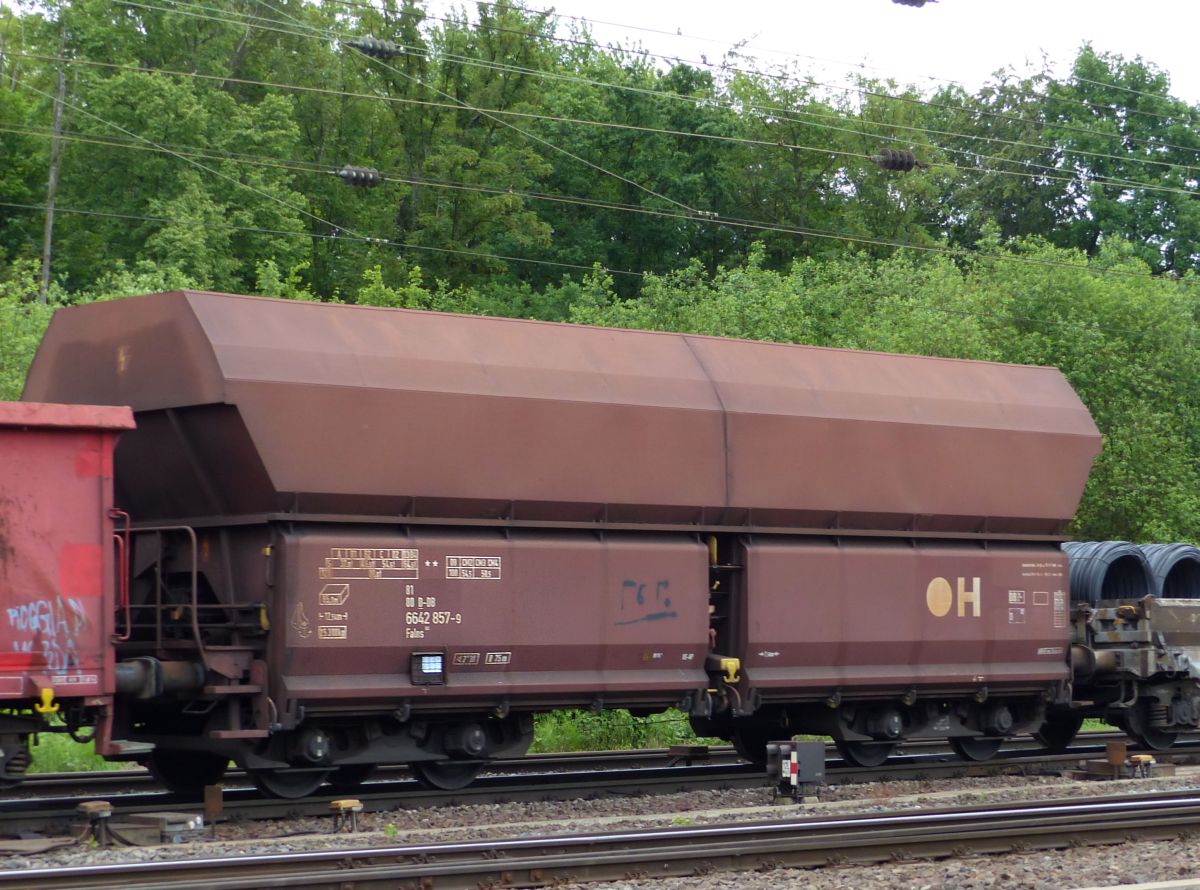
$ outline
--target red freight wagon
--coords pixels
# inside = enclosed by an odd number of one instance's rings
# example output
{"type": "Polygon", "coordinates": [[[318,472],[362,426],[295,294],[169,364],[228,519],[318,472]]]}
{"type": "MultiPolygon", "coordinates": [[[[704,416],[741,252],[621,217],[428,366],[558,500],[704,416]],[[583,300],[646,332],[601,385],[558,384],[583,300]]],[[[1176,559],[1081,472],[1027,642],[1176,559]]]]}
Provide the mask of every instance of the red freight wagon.
{"type": "Polygon", "coordinates": [[[49,714],[62,714],[68,726],[93,721],[95,712],[108,707],[114,692],[114,653],[110,638],[114,632],[114,521],[112,515],[113,450],[120,432],[134,427],[129,408],[29,403],[0,403],[0,705],[7,711],[0,719],[0,781],[18,781],[28,765],[27,736],[41,728],[49,714]]]}

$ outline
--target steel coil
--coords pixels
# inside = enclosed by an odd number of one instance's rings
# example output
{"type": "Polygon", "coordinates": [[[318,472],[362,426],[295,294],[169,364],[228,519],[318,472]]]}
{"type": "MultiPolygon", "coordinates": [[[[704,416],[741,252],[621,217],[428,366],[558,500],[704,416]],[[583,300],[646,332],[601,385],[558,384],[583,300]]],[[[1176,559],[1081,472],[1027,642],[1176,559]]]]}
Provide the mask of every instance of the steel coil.
{"type": "Polygon", "coordinates": [[[1141,545],[1141,549],[1145,555],[1150,568],[1153,581],[1152,592],[1157,596],[1176,599],[1200,599],[1200,549],[1190,544],[1163,544],[1141,545]]]}
{"type": "Polygon", "coordinates": [[[1154,589],[1154,578],[1146,556],[1136,544],[1120,541],[1102,542],[1071,542],[1063,544],[1062,548],[1069,558],[1069,579],[1070,597],[1073,602],[1095,603],[1102,600],[1137,599],[1152,593],[1154,589]]]}

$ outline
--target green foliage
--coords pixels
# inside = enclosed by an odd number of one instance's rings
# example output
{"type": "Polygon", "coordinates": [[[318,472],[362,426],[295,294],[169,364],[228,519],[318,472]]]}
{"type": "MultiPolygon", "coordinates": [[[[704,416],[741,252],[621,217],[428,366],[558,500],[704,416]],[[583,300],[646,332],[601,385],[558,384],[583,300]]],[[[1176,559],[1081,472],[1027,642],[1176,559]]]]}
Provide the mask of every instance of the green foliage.
{"type": "Polygon", "coordinates": [[[423,285],[423,275],[420,267],[413,266],[408,272],[407,280],[398,287],[390,287],[384,283],[382,269],[377,265],[363,272],[364,286],[359,289],[356,300],[361,305],[366,305],[395,308],[430,308],[432,301],[432,295],[423,285]]]}
{"type": "Polygon", "coordinates": [[[74,143],[65,158],[59,200],[63,206],[120,215],[101,217],[65,214],[55,225],[56,266],[79,288],[90,287],[96,273],[118,258],[132,265],[142,260],[175,268],[201,287],[237,291],[250,289],[257,264],[272,257],[288,268],[301,263],[301,241],[287,234],[302,235],[303,198],[289,187],[288,174],[277,167],[251,166],[221,157],[231,153],[286,157],[294,153],[296,130],[287,98],[272,94],[251,105],[198,81],[178,81],[138,71],[123,71],[96,81],[89,89],[91,107],[103,108],[105,113],[77,121],[76,127],[96,142],[74,143]],[[110,143],[115,139],[129,143],[129,133],[143,136],[131,146],[116,151],[110,143]],[[153,152],[145,140],[167,148],[153,152]],[[279,234],[252,233],[251,228],[279,234]]]}
{"type": "Polygon", "coordinates": [[[1073,171],[1077,179],[1064,189],[1070,200],[1059,220],[1060,229],[1045,233],[1060,244],[1078,247],[1095,256],[1113,237],[1127,240],[1135,253],[1154,270],[1167,271],[1195,270],[1200,259],[1200,213],[1195,200],[1195,156],[1200,147],[1200,110],[1169,96],[1169,75],[1139,58],[1129,61],[1118,55],[1098,53],[1086,44],[1077,56],[1069,79],[1048,84],[1045,112],[1048,120],[1045,136],[1063,151],[1062,169],[1073,171]]]}
{"type": "MultiPolygon", "coordinates": [[[[640,272],[666,276],[695,262],[706,275],[747,264],[758,241],[762,267],[784,273],[796,259],[891,256],[895,244],[972,249],[992,225],[1002,239],[1036,236],[1098,257],[1103,245],[1124,240],[1156,271],[1200,269],[1200,204],[1192,200],[1200,111],[1170,96],[1168,76],[1149,62],[1081,49],[1069,77],[1000,75],[973,94],[954,86],[928,94],[888,81],[858,79],[844,92],[822,88],[798,65],[766,70],[732,50],[726,67],[657,66],[637,51],[591,44],[586,29],[561,42],[551,16],[504,2],[431,20],[418,0],[348,7],[338,0],[278,3],[276,27],[255,18],[239,0],[219,0],[200,11],[153,7],[114,10],[99,0],[0,11],[0,118],[14,126],[0,136],[0,201],[36,206],[43,198],[59,54],[71,57],[57,228],[55,272],[72,291],[87,290],[117,262],[168,265],[203,287],[251,291],[265,262],[299,273],[292,290],[324,299],[351,294],[374,266],[393,289],[417,262],[450,302],[473,310],[560,319],[567,313],[561,290],[580,285],[593,265],[636,272],[613,278],[622,299],[641,293],[640,272]],[[908,174],[882,171],[870,158],[885,146],[911,149],[930,166],[908,174]],[[367,59],[335,40],[369,34],[407,48],[394,60],[367,59]],[[343,164],[373,165],[386,175],[377,188],[350,188],[331,173],[343,164]]],[[[0,215],[0,260],[37,253],[41,214],[17,208],[0,215]]]]}
{"type": "Polygon", "coordinates": [[[176,266],[155,264],[144,260],[136,262],[132,269],[127,269],[122,261],[118,260],[111,268],[100,275],[93,286],[85,291],[78,292],[72,296],[69,302],[76,304],[85,302],[116,299],[127,296],[183,289],[196,289],[200,285],[176,266]]]}
{"type": "Polygon", "coordinates": [[[634,717],[626,710],[604,711],[598,714],[586,711],[564,710],[537,715],[535,719],[535,739],[530,751],[537,753],[639,749],[661,747],[680,744],[724,744],[720,740],[697,738],[691,729],[688,719],[683,713],[673,710],[647,717],[634,717]]]}
{"type": "Polygon", "coordinates": [[[316,301],[316,297],[303,285],[302,274],[307,269],[308,263],[300,263],[290,269],[284,276],[273,259],[264,259],[257,264],[256,273],[255,292],[265,296],[306,301],[316,301]]]}
{"type": "Polygon", "coordinates": [[[29,772],[35,774],[46,773],[103,771],[118,768],[97,754],[92,743],[80,744],[63,733],[42,733],[37,736],[37,743],[32,747],[33,759],[29,772]]]}
{"type": "Polygon", "coordinates": [[[0,400],[13,400],[19,397],[28,368],[50,318],[51,308],[37,302],[38,284],[36,264],[30,261],[19,261],[6,270],[0,271],[0,400]]]}

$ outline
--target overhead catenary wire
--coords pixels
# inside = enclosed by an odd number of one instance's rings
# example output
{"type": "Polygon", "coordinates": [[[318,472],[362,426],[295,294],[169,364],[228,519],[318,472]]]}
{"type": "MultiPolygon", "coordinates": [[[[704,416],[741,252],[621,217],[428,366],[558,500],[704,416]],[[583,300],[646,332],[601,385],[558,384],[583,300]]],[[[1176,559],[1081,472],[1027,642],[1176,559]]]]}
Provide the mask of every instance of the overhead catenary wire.
{"type": "MultiPolygon", "coordinates": [[[[509,116],[558,124],[589,126],[774,149],[799,151],[871,161],[875,155],[838,148],[766,139],[757,139],[714,133],[702,133],[618,122],[567,117],[507,109],[471,109],[499,116],[509,116]]],[[[189,78],[351,98],[358,98],[396,104],[455,109],[461,107],[457,104],[404,96],[392,96],[289,83],[150,67],[29,53],[19,55],[47,61],[189,78]]],[[[1105,186],[1121,189],[1134,189],[1192,197],[1200,194],[1197,190],[1110,177],[1085,178],[1058,173],[957,166],[943,162],[939,166],[958,172],[980,172],[1042,181],[1105,186]]],[[[1046,172],[1057,168],[1015,159],[1003,159],[1006,163],[1044,168],[1046,172]]],[[[819,128],[870,136],[852,128],[813,124],[819,128]]],[[[1043,149],[1047,147],[1021,143],[1011,143],[1043,149]]],[[[704,212],[689,208],[689,212],[700,215],[704,212]]]]}
{"type": "MultiPolygon", "coordinates": [[[[269,22],[275,25],[287,25],[280,20],[218,8],[197,2],[188,4],[193,9],[207,9],[220,15],[205,15],[181,8],[177,5],[169,7],[131,0],[117,0],[125,5],[165,12],[173,13],[230,24],[246,24],[242,20],[230,16],[240,16],[258,22],[269,22]]],[[[652,93],[656,91],[576,77],[555,72],[541,72],[535,69],[526,69],[478,60],[439,51],[438,57],[482,67],[512,70],[539,76],[594,84],[610,88],[652,93]]],[[[1064,131],[1104,139],[1125,140],[1158,148],[1169,148],[1190,152],[1200,152],[1200,147],[1189,147],[1115,133],[1099,132],[1056,122],[1055,127],[1064,131]]],[[[919,130],[960,138],[1046,150],[1049,147],[1036,143],[1027,143],[990,136],[934,130],[880,122],[875,122],[876,126],[919,130]]],[[[916,102],[934,108],[954,111],[959,110],[952,106],[915,99],[902,95],[898,96],[811,80],[809,84],[842,91],[857,92],[861,94],[892,101],[916,102]]],[[[975,113],[987,117],[994,117],[1044,128],[1046,123],[1016,116],[976,109],[975,113]]],[[[1103,158],[1108,160],[1129,161],[1128,157],[1072,148],[1072,153],[1081,157],[1103,158]]],[[[295,30],[294,26],[280,27],[259,24],[254,27],[300,37],[312,37],[311,33],[295,30]]],[[[1194,165],[1148,158],[1137,158],[1138,163],[1155,165],[1192,170],[1194,165]]],[[[751,75],[774,79],[788,79],[782,75],[734,67],[721,66],[721,70],[730,70],[751,75]]],[[[803,114],[819,116],[815,113],[800,110],[788,111],[763,105],[759,110],[775,114],[803,114]]],[[[984,158],[1000,160],[1005,163],[1030,163],[994,156],[984,158]]],[[[943,150],[971,154],[970,150],[942,147],[943,150]]],[[[407,49],[427,53],[428,49],[402,45],[407,49]]],[[[674,98],[691,98],[658,91],[662,95],[674,98]]],[[[346,0],[333,0],[343,5],[358,6],[346,0]]],[[[312,26],[301,23],[305,29],[320,31],[312,26]]],[[[432,18],[447,22],[455,20],[433,16],[432,18]]],[[[708,63],[694,63],[716,67],[708,63]]],[[[829,127],[829,129],[842,129],[846,128],[829,127]]],[[[555,41],[561,38],[548,38],[555,41]]]]}
{"type": "MultiPolygon", "coordinates": [[[[424,177],[405,176],[385,172],[379,174],[379,181],[482,193],[495,196],[508,196],[566,204],[589,208],[670,218],[697,223],[748,229],[769,233],[797,235],[858,243],[945,252],[950,253],[952,249],[906,242],[875,240],[850,234],[742,218],[693,216],[682,212],[592,198],[563,195],[424,177]]],[[[171,145],[172,152],[215,161],[230,161],[289,170],[296,173],[325,174],[332,172],[328,166],[317,162],[288,160],[188,146],[171,145]]],[[[61,137],[70,142],[152,151],[155,147],[132,142],[67,134],[61,137]]],[[[46,128],[12,127],[0,125],[0,131],[47,137],[49,132],[46,128]]]]}
{"type": "MultiPolygon", "coordinates": [[[[545,72],[438,51],[437,58],[477,67],[522,73],[534,76],[585,83],[607,88],[658,95],[676,100],[732,107],[736,104],[749,105],[753,103],[736,103],[713,98],[699,99],[668,92],[611,83],[554,72],[545,72]]],[[[1065,169],[1025,159],[1012,159],[1001,156],[981,154],[970,149],[939,146],[940,150],[1007,164],[1056,172],[1063,181],[1116,185],[1160,190],[1172,188],[1134,180],[1092,175],[1086,179],[1080,176],[1060,177],[1065,169]]],[[[242,16],[255,22],[270,22],[276,25],[285,24],[281,20],[246,14],[193,2],[188,10],[177,6],[165,6],[133,0],[117,0],[124,5],[199,18],[230,24],[245,25],[246,21],[230,16],[242,16]],[[214,16],[198,13],[194,9],[206,9],[220,14],[214,16]]],[[[1046,151],[1054,147],[998,137],[875,121],[872,126],[911,131],[925,135],[943,135],[948,137],[1046,151]]],[[[1147,157],[1136,158],[1083,149],[1073,148],[1069,150],[1072,156],[1151,165],[1184,171],[1191,179],[1196,165],[1147,157]]],[[[1180,151],[1200,152],[1200,147],[1188,147],[1114,133],[1100,132],[1063,124],[1054,124],[1058,129],[1102,139],[1123,140],[1156,148],[1173,148],[1180,151]]],[[[829,115],[802,109],[785,109],[769,106],[757,106],[756,110],[813,127],[857,134],[860,130],[796,119],[796,115],[829,119],[829,115]]],[[[812,84],[857,92],[888,100],[912,102],[944,110],[959,111],[955,107],[911,98],[811,81],[812,84]]],[[[315,37],[314,33],[335,34],[301,23],[309,32],[250,23],[251,27],[302,37],[315,37]]],[[[998,117],[1043,128],[1046,124],[1015,116],[976,109],[974,113],[987,117],[998,117]]],[[[1037,176],[1021,170],[992,170],[997,175],[1037,176]]],[[[427,48],[398,44],[411,52],[430,54],[427,48]]],[[[779,77],[768,73],[746,70],[748,74],[765,77],[779,77]]],[[[974,170],[979,168],[947,165],[957,170],[974,170]]]]}
{"type": "MultiPolygon", "coordinates": [[[[617,122],[575,118],[506,109],[487,109],[471,108],[472,111],[497,115],[504,115],[559,124],[585,125],[657,135],[664,135],[779,149],[803,150],[838,156],[852,157],[870,161],[872,157],[868,152],[856,152],[820,146],[804,145],[772,140],[701,133],[617,122]]],[[[402,96],[390,96],[289,83],[140,66],[125,65],[92,60],[64,58],[65,63],[105,67],[127,71],[133,71],[280,89],[350,98],[368,99],[393,104],[400,104],[458,110],[462,106],[454,102],[435,101],[402,96]]],[[[27,55],[57,62],[58,57],[27,55]]],[[[694,213],[698,212],[678,202],[670,201],[694,213]]]]}
{"type": "MultiPolygon", "coordinates": [[[[756,69],[749,69],[724,63],[717,64],[706,60],[685,59],[635,48],[619,47],[619,51],[676,64],[685,64],[723,72],[732,72],[778,80],[790,80],[789,76],[756,69]]],[[[1183,151],[1200,153],[1200,146],[1184,146],[1093,130],[1057,123],[1056,127],[1065,131],[1113,140],[1130,139],[1135,142],[1171,148],[1183,151]]],[[[892,101],[918,101],[931,107],[944,109],[948,106],[926,100],[915,100],[908,96],[895,96],[840,84],[818,81],[808,78],[806,83],[841,92],[856,92],[892,101]]],[[[505,28],[490,23],[480,22],[471,23],[472,27],[516,34],[557,42],[603,49],[594,42],[505,28]]],[[[1067,96],[1055,96],[1054,101],[1083,107],[1102,113],[1111,113],[1111,107],[1067,96]]],[[[1016,116],[980,110],[976,112],[986,116],[998,116],[1013,122],[1018,122],[1044,127],[1046,123],[1016,116]]],[[[348,8],[368,10],[383,14],[387,12],[355,0],[324,0],[348,8]]],[[[1076,76],[1077,81],[1106,87],[1110,86],[1158,99],[1162,96],[1076,76]]],[[[461,24],[463,20],[425,13],[422,18],[450,24],[461,24]]],[[[1145,116],[1162,119],[1164,115],[1135,108],[1125,109],[1128,114],[1145,116]]],[[[818,57],[773,50],[768,50],[793,58],[803,58],[821,61],[832,61],[818,57]]],[[[955,80],[927,75],[923,77],[955,85],[966,86],[955,80]]],[[[514,10],[521,10],[538,15],[548,14],[546,10],[536,10],[526,7],[513,6],[514,10]]],[[[554,17],[601,23],[601,21],[552,13],[554,17]]],[[[837,64],[853,69],[870,67],[833,60],[837,64]]],[[[612,26],[640,30],[638,26],[604,22],[612,26]]],[[[736,46],[730,46],[727,41],[712,40],[734,50],[736,46]]],[[[1093,156],[1102,156],[1095,153],[1081,152],[1093,156]]],[[[670,33],[659,32],[654,29],[648,29],[655,33],[670,33]]],[[[493,6],[498,4],[489,3],[482,5],[493,6]]],[[[1165,162],[1147,161],[1153,163],[1171,163],[1165,162]]],[[[969,134],[958,134],[970,138],[969,134]]]]}
{"type": "MultiPolygon", "coordinates": [[[[258,195],[323,225],[342,231],[355,240],[395,247],[425,250],[442,253],[471,255],[476,257],[521,262],[531,262],[525,258],[458,249],[403,243],[363,235],[345,226],[340,226],[313,213],[304,208],[286,201],[264,190],[217,170],[181,153],[174,151],[89,111],[74,103],[64,103],[74,111],[149,145],[162,152],[258,195]]],[[[534,260],[539,264],[576,270],[591,271],[592,267],[545,260],[534,260]]],[[[13,85],[47,97],[51,94],[26,83],[14,75],[11,79],[13,85]]],[[[621,269],[620,273],[640,277],[641,273],[621,269]]]]}
{"type": "MultiPolygon", "coordinates": [[[[731,227],[841,241],[847,243],[934,252],[952,253],[952,249],[933,245],[921,245],[894,240],[871,238],[844,233],[829,232],[800,227],[775,225],[758,221],[750,221],[738,219],[720,220],[720,222],[731,227]]],[[[163,72],[159,69],[143,69],[147,71],[158,71],[162,73],[176,73],[182,75],[236,82],[245,82],[266,86],[274,86],[268,82],[249,81],[232,78],[186,72],[163,72]]],[[[1019,257],[1006,258],[1006,260],[1073,267],[1069,264],[1056,264],[1052,262],[1019,257]]],[[[321,92],[332,92],[343,96],[343,91],[331,91],[320,88],[297,87],[297,89],[315,90],[321,92]]],[[[672,216],[668,213],[655,212],[648,208],[639,208],[638,212],[649,213],[662,216],[672,216]]],[[[1118,270],[1104,270],[1101,274],[1139,275],[1118,270]]],[[[697,221],[709,218],[703,215],[688,215],[681,218],[697,221]]],[[[108,63],[92,63],[117,68],[126,67],[108,63]]],[[[362,94],[366,98],[382,98],[371,94],[362,94]]],[[[422,180],[413,180],[414,184],[429,182],[422,180]]],[[[869,160],[872,156],[862,156],[869,160]]],[[[483,190],[477,186],[475,190],[483,190]]],[[[327,226],[334,224],[326,222],[327,226]]]]}
{"type": "MultiPolygon", "coordinates": [[[[934,244],[920,244],[751,220],[723,217],[719,219],[697,217],[671,210],[566,196],[522,191],[476,184],[384,174],[381,181],[478,192],[498,196],[507,195],[621,212],[627,212],[767,233],[790,235],[855,244],[914,251],[957,258],[970,255],[960,249],[934,244]]],[[[273,158],[214,152],[210,150],[172,146],[172,153],[178,155],[190,152],[205,159],[253,163],[305,173],[327,174],[335,171],[315,162],[288,162],[273,158]]],[[[442,248],[357,235],[352,239],[414,249],[463,254],[542,265],[567,267],[577,271],[590,271],[595,267],[456,249],[442,248]]],[[[1099,276],[1144,278],[1147,273],[1114,269],[1094,269],[1076,264],[1014,255],[997,255],[989,258],[996,261],[1042,267],[1069,269],[1099,276]]],[[[156,150],[153,146],[113,142],[67,134],[67,140],[149,150],[156,150]]],[[[643,273],[627,270],[611,270],[616,274],[639,276],[643,273]]]]}
{"type": "MultiPolygon", "coordinates": [[[[575,21],[586,27],[590,24],[601,24],[626,30],[676,37],[719,45],[728,51],[745,50],[768,53],[790,59],[803,59],[836,65],[851,70],[873,70],[889,76],[895,72],[872,65],[758,46],[745,42],[732,44],[726,39],[695,35],[686,35],[679,31],[671,31],[562,13],[552,9],[538,9],[514,3],[503,4],[489,0],[476,0],[475,5],[480,7],[505,8],[537,16],[548,16],[575,21]]],[[[669,62],[683,63],[717,69],[728,67],[704,60],[684,59],[639,48],[622,46],[620,51],[669,62]]],[[[1151,98],[1162,99],[1161,95],[1071,74],[1078,82],[1116,89],[1151,98]]],[[[967,86],[963,81],[929,73],[909,72],[907,76],[963,87],[967,86]]],[[[324,0],[344,7],[371,10],[381,14],[387,12],[362,0],[324,0]]],[[[1063,101],[1100,111],[1109,111],[1109,107],[1079,99],[1059,97],[1063,101]]],[[[548,39],[585,46],[604,48],[595,42],[555,36],[548,39]]],[[[473,26],[514,33],[535,34],[479,22],[473,26]]],[[[1164,115],[1140,109],[1128,109],[1129,113],[1162,119],[1164,115]]],[[[426,13],[424,18],[455,23],[461,20],[426,13]]],[[[1186,148],[1197,152],[1200,148],[1186,148]]],[[[746,69],[732,68],[738,72],[746,69]]]]}
{"type": "MultiPolygon", "coordinates": [[[[381,177],[382,181],[431,187],[480,192],[500,196],[504,195],[576,205],[583,207],[662,216],[714,224],[724,222],[708,217],[693,217],[684,213],[601,199],[548,193],[433,178],[383,173],[381,177]]],[[[288,160],[199,147],[169,144],[173,151],[215,161],[230,161],[289,170],[296,173],[325,174],[332,172],[328,165],[313,161],[288,160]]],[[[133,142],[77,134],[64,134],[61,138],[70,142],[149,151],[155,151],[155,147],[133,142]]],[[[0,124],[0,131],[49,138],[50,128],[0,124]]],[[[778,232],[787,233],[786,228],[779,228],[778,232]]]]}
{"type": "MultiPolygon", "coordinates": [[[[611,83],[594,79],[485,60],[439,50],[436,55],[441,60],[483,69],[576,83],[689,103],[698,107],[719,107],[734,110],[748,110],[805,125],[833,131],[868,135],[881,139],[893,137],[878,133],[865,134],[861,129],[812,122],[806,118],[844,120],[842,116],[798,108],[791,109],[733,99],[689,95],[624,84],[611,83]]],[[[872,127],[909,132],[922,136],[934,135],[998,145],[1046,151],[1053,147],[1044,144],[885,121],[870,121],[872,127]]],[[[1031,161],[981,153],[970,149],[938,145],[940,151],[1034,168],[1061,174],[1064,168],[1031,161]]],[[[1138,158],[1135,162],[1175,170],[1194,171],[1194,165],[1152,158],[1138,158]]],[[[1094,151],[1071,149],[1075,156],[1129,162],[1130,157],[1094,151]]],[[[397,48],[411,54],[433,55],[428,48],[388,41],[397,48]]],[[[1154,187],[1150,184],[1111,177],[1094,177],[1090,181],[1154,187]]],[[[1102,138],[1121,138],[1119,134],[1088,132],[1102,138]]],[[[976,169],[956,166],[955,170],[976,169]]],[[[1200,151],[1199,147],[1189,150],[1200,151]]]]}
{"type": "MultiPolygon", "coordinates": [[[[405,176],[380,172],[380,181],[480,193],[495,196],[507,196],[572,205],[588,208],[632,213],[769,233],[801,236],[906,249],[913,249],[950,254],[954,252],[953,248],[896,241],[887,241],[831,231],[735,217],[695,217],[681,212],[586,197],[571,196],[423,177],[405,176]]],[[[327,166],[316,162],[288,160],[187,146],[171,145],[174,152],[216,161],[230,161],[289,170],[296,173],[325,174],[332,172],[327,166]]],[[[68,134],[62,138],[72,142],[153,151],[154,147],[130,142],[68,134]]],[[[47,137],[49,132],[46,128],[8,127],[0,124],[0,131],[47,137]]],[[[1071,264],[1059,264],[1075,269],[1071,264]]]]}
{"type": "MultiPolygon", "coordinates": [[[[361,235],[330,223],[335,231],[330,233],[315,233],[247,226],[220,221],[189,219],[76,208],[56,208],[56,212],[116,219],[221,228],[246,233],[330,241],[353,241],[371,245],[418,250],[532,264],[592,273],[598,269],[609,274],[644,278],[643,273],[598,264],[590,266],[460,249],[417,244],[361,235]]],[[[0,201],[0,206],[45,212],[46,204],[39,205],[0,201]]]]}
{"type": "MultiPolygon", "coordinates": [[[[687,214],[639,205],[592,198],[563,195],[433,178],[381,173],[381,181],[388,182],[476,192],[498,196],[509,196],[567,204],[583,207],[660,216],[693,221],[699,223],[739,225],[755,222],[744,220],[718,220],[708,217],[693,217],[687,214]]],[[[215,161],[229,161],[288,170],[292,172],[314,174],[327,174],[333,172],[327,165],[312,161],[290,160],[174,144],[170,148],[176,152],[215,161]]],[[[64,134],[61,138],[70,142],[149,151],[156,151],[155,147],[135,142],[99,138],[77,134],[64,134]]],[[[49,138],[51,131],[47,128],[0,124],[0,131],[49,138]]],[[[785,227],[770,228],[770,224],[765,222],[760,225],[765,230],[796,234],[785,227]]],[[[834,233],[822,233],[834,237],[841,237],[834,233]]]]}
{"type": "MultiPolygon", "coordinates": [[[[769,224],[753,223],[737,220],[722,221],[722,224],[735,224],[744,227],[837,240],[849,243],[867,244],[906,249],[913,249],[934,252],[952,252],[949,248],[930,245],[921,245],[881,239],[875,239],[843,233],[824,232],[796,227],[787,227],[773,226],[769,224]]],[[[1017,257],[999,259],[1026,262],[1044,265],[1059,265],[1076,268],[1072,263],[1056,263],[1017,257]]],[[[1100,274],[1123,274],[1140,275],[1141,273],[1118,270],[1105,270],[1100,274]]],[[[518,257],[498,257],[500,259],[511,259],[519,261],[528,261],[528,258],[518,257]]],[[[425,245],[409,245],[415,247],[429,249],[425,245]]],[[[377,239],[368,239],[364,236],[358,236],[366,240],[379,240],[377,239]]],[[[321,221],[328,225],[334,225],[326,221],[321,221]]],[[[591,267],[577,266],[582,269],[591,267]]],[[[145,140],[150,145],[156,144],[145,140]]],[[[219,78],[224,81],[229,78],[219,78]]],[[[462,253],[471,253],[469,250],[462,253]]],[[[307,215],[313,216],[302,210],[307,215]]],[[[628,273],[636,275],[640,273],[628,273]]]]}
{"type": "MultiPolygon", "coordinates": [[[[153,140],[148,139],[100,116],[75,103],[63,101],[64,106],[71,109],[75,113],[85,116],[135,139],[140,140],[166,154],[174,156],[204,171],[234,184],[270,201],[325,225],[334,225],[307,210],[255,186],[241,181],[163,146],[153,140]]],[[[47,98],[51,97],[49,93],[34,86],[13,75],[10,81],[16,86],[47,98]]]]}
{"type": "MultiPolygon", "coordinates": [[[[490,110],[474,106],[431,84],[359,49],[354,49],[360,56],[386,68],[405,79],[437,94],[461,108],[484,116],[496,123],[508,128],[531,140],[586,166],[605,176],[616,179],[662,201],[695,214],[704,213],[624,175],[608,169],[577,154],[553,142],[503,119],[490,110]]],[[[335,32],[309,26],[286,11],[270,5],[266,0],[259,0],[268,8],[274,9],[306,28],[335,40],[339,39],[335,32]]]]}

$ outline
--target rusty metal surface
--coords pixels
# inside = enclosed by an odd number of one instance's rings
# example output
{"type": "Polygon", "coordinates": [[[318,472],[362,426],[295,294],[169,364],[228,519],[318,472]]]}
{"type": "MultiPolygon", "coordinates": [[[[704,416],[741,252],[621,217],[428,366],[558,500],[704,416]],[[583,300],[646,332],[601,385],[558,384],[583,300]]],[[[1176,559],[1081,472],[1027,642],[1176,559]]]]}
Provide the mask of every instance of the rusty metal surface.
{"type": "Polygon", "coordinates": [[[60,429],[69,430],[129,430],[134,428],[132,413],[128,408],[85,404],[52,404],[32,402],[0,402],[0,428],[60,429]]]}
{"type": "Polygon", "coordinates": [[[276,703],[285,710],[294,698],[311,712],[352,700],[361,704],[406,699],[417,709],[425,699],[443,706],[467,699],[491,704],[560,701],[585,704],[599,694],[607,701],[674,703],[687,691],[704,690],[708,616],[706,548],[696,541],[652,535],[605,536],[477,533],[448,534],[338,531],[287,534],[278,549],[283,600],[276,613],[286,617],[286,644],[275,648],[276,703]],[[408,672],[413,652],[439,652],[445,654],[446,686],[412,686],[408,672]]]}
{"type": "Polygon", "coordinates": [[[768,696],[776,688],[790,701],[807,690],[821,699],[833,688],[864,690],[951,688],[984,684],[992,688],[1029,689],[1068,677],[1065,655],[1068,616],[1066,557],[1054,547],[1030,548],[960,544],[906,544],[844,541],[840,545],[780,539],[759,541],[746,548],[747,618],[745,625],[744,685],[768,696]]]}
{"type": "Polygon", "coordinates": [[[1200,671],[1200,637],[1200,600],[1146,598],[1141,603],[1141,610],[1145,617],[1144,625],[1152,638],[1169,640],[1172,650],[1179,649],[1188,655],[1194,671],[1200,671]]]}
{"type": "Polygon", "coordinates": [[[727,418],[731,504],[766,511],[802,511],[802,517],[841,514],[846,524],[885,528],[914,516],[916,528],[984,530],[984,520],[992,531],[1056,531],[1058,523],[1072,516],[1100,442],[1093,422],[1065,379],[1055,369],[691,337],[689,342],[715,386],[727,418]]]}
{"type": "Polygon", "coordinates": [[[1057,370],[498,319],[180,292],[59,310],[31,370],[25,398],[133,405],[144,425],[119,451],[147,480],[121,490],[131,509],[146,519],[281,510],[458,518],[581,520],[1058,534],[1073,513],[1100,439],[1088,413],[1057,370]],[[162,479],[181,480],[166,496],[162,479]]]}
{"type": "Polygon", "coordinates": [[[112,630],[113,564],[111,507],[112,453],[118,432],[132,428],[132,416],[127,408],[0,403],[0,698],[7,703],[32,698],[42,689],[52,689],[57,698],[112,694],[112,650],[107,644],[112,630]]]}

